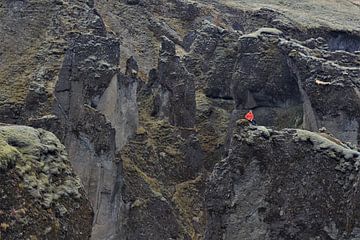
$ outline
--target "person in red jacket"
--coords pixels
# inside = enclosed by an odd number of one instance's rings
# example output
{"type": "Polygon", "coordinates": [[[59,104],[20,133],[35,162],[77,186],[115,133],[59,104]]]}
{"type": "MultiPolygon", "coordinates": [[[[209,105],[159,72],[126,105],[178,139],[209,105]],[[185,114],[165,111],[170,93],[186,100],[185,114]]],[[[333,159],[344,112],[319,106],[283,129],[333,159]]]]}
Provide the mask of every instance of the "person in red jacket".
{"type": "Polygon", "coordinates": [[[251,109],[245,116],[245,119],[249,121],[252,125],[256,125],[256,122],[254,118],[254,115],[251,109]]]}

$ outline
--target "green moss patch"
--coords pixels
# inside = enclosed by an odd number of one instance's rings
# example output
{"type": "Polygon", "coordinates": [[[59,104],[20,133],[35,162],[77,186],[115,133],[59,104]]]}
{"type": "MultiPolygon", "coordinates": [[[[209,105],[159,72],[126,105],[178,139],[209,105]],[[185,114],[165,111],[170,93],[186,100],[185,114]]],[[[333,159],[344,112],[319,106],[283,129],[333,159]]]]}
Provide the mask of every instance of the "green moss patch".
{"type": "Polygon", "coordinates": [[[64,147],[55,136],[51,133],[41,129],[37,130],[29,127],[21,126],[0,126],[0,169],[4,171],[10,168],[14,168],[23,181],[22,186],[29,191],[32,196],[40,201],[44,206],[49,207],[55,201],[64,196],[72,196],[79,199],[81,195],[79,191],[81,187],[80,181],[72,172],[64,147]]]}

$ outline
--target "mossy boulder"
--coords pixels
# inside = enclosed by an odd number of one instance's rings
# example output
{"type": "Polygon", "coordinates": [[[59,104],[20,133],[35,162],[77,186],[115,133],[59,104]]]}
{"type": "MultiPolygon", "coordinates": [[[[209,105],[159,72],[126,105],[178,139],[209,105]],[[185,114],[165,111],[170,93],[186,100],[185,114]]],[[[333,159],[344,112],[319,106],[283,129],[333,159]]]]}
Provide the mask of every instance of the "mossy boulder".
{"type": "Polygon", "coordinates": [[[73,172],[64,147],[56,137],[50,132],[25,126],[7,125],[0,125],[0,180],[2,184],[0,191],[1,204],[0,209],[0,224],[7,227],[0,227],[0,239],[88,239],[90,235],[93,214],[90,204],[85,195],[79,180],[73,172]]]}

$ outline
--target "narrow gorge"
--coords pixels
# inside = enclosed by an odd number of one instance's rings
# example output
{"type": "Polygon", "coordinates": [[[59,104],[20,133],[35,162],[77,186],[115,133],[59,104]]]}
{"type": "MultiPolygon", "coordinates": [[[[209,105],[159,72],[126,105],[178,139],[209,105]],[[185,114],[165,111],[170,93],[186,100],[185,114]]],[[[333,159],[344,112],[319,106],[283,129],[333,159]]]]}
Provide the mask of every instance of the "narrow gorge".
{"type": "Polygon", "coordinates": [[[82,239],[101,240],[147,240],[176,239],[188,240],[287,239],[360,239],[360,232],[358,196],[360,153],[358,146],[360,139],[360,3],[355,0],[328,1],[258,0],[198,0],[103,0],[1,0],[0,5],[0,177],[0,240],[82,239]],[[257,127],[242,119],[250,109],[255,113],[257,127]]]}

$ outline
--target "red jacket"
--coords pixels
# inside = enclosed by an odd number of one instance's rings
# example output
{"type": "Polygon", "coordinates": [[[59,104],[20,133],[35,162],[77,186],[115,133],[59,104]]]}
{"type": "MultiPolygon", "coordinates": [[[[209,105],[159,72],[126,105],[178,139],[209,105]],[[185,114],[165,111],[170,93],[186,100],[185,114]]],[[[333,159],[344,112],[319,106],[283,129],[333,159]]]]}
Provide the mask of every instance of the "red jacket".
{"type": "Polygon", "coordinates": [[[254,119],[254,114],[253,113],[249,111],[245,116],[245,120],[246,119],[249,121],[253,121],[254,119]]]}

